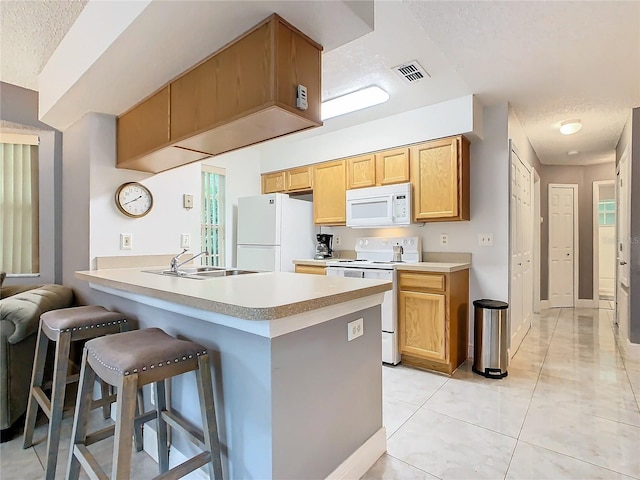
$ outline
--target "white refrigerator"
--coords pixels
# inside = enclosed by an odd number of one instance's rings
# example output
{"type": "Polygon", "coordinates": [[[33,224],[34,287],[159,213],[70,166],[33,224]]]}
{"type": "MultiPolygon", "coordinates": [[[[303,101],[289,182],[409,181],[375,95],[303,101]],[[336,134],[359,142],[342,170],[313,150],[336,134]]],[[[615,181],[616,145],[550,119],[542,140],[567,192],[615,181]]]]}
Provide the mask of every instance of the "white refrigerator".
{"type": "Polygon", "coordinates": [[[237,268],[250,270],[294,272],[293,259],[312,259],[315,252],[315,235],[313,221],[313,207],[312,202],[291,198],[286,194],[275,193],[269,194],[238,198],[237,253],[237,268]]]}

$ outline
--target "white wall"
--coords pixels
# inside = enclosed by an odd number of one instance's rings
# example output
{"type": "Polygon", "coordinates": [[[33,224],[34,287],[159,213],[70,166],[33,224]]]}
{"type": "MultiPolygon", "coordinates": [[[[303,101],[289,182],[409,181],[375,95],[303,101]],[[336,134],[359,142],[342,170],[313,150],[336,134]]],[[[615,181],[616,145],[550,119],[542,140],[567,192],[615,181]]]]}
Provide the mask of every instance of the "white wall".
{"type": "Polygon", "coordinates": [[[225,199],[225,266],[236,266],[236,235],[238,198],[248,196],[259,195],[261,191],[260,162],[260,155],[258,151],[252,148],[249,148],[218,156],[203,160],[203,164],[211,165],[225,169],[225,188],[226,192],[225,199]]]}
{"type": "Polygon", "coordinates": [[[470,95],[439,103],[321,135],[322,127],[313,133],[321,133],[314,137],[297,140],[295,135],[262,144],[258,148],[261,154],[261,172],[268,172],[303,165],[307,165],[324,161],[427,140],[455,135],[472,133],[472,136],[480,136],[482,125],[473,114],[481,109],[481,105],[470,95]]]}
{"type": "MultiPolygon", "coordinates": [[[[508,301],[509,197],[508,107],[507,103],[483,109],[483,141],[476,140],[471,145],[471,221],[434,223],[418,227],[391,229],[352,229],[345,227],[323,227],[321,231],[341,236],[341,245],[335,249],[353,250],[356,238],[360,236],[380,236],[417,235],[422,237],[424,252],[472,252],[472,268],[470,274],[470,300],[487,298],[508,301]],[[494,233],[494,247],[479,247],[477,236],[482,233],[494,233]],[[441,233],[449,234],[449,243],[446,247],[439,244],[441,233]]],[[[262,172],[276,170],[434,138],[462,133],[471,125],[472,112],[471,104],[456,100],[424,108],[302,141],[289,142],[262,148],[262,172]]],[[[470,307],[470,338],[472,343],[473,311],[470,307]]]]}
{"type": "MultiPolygon", "coordinates": [[[[180,234],[185,233],[191,234],[191,252],[200,252],[201,190],[201,165],[197,162],[154,175],[147,173],[116,168],[116,125],[114,116],[89,113],[64,133],[64,164],[63,187],[65,284],[74,284],[73,271],[95,268],[95,258],[101,256],[117,256],[167,254],[180,252],[180,234]],[[131,181],[141,182],[151,190],[154,200],[153,210],[144,217],[135,219],[124,216],[117,208],[114,201],[115,192],[120,184],[131,181]],[[120,250],[120,233],[133,234],[133,250],[120,250]],[[194,204],[192,209],[182,208],[184,193],[193,194],[194,204]]],[[[259,154],[256,150],[247,149],[205,160],[209,164],[226,169],[226,265],[235,265],[235,224],[238,197],[260,194],[259,154]]]]}

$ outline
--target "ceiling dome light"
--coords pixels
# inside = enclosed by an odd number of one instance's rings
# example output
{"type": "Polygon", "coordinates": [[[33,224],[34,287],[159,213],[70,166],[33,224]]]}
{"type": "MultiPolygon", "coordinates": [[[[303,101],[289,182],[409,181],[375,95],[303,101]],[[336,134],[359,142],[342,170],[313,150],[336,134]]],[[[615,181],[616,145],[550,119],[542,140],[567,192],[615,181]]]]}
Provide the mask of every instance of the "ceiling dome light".
{"type": "Polygon", "coordinates": [[[579,153],[580,152],[576,150],[572,150],[567,152],[567,155],[572,156],[578,155],[579,153]]]}
{"type": "Polygon", "coordinates": [[[569,135],[574,134],[581,130],[583,124],[578,120],[569,120],[562,122],[560,128],[560,132],[565,135],[569,135]]]}

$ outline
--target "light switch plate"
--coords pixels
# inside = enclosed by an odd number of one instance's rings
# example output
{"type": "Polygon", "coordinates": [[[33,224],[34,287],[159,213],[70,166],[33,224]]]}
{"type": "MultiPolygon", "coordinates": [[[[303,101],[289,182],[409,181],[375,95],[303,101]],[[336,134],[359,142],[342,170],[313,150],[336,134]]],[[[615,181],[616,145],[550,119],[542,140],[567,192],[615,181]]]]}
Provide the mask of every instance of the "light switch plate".
{"type": "Polygon", "coordinates": [[[120,249],[123,250],[132,250],[132,234],[125,233],[121,233],[120,236],[120,249]]]}
{"type": "Polygon", "coordinates": [[[193,195],[189,194],[183,194],[183,206],[185,209],[189,209],[193,208],[193,195]]]}
{"type": "Polygon", "coordinates": [[[184,233],[180,235],[182,236],[181,237],[180,248],[190,248],[190,234],[184,233]]]}

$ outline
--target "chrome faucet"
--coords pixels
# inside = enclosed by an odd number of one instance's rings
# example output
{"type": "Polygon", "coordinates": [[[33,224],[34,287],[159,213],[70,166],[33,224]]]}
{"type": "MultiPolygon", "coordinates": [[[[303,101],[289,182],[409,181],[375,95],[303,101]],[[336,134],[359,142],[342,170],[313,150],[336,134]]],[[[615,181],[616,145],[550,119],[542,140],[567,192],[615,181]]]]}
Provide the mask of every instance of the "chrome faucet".
{"type": "Polygon", "coordinates": [[[189,262],[202,255],[208,255],[208,251],[203,251],[184,261],[178,264],[178,259],[187,252],[188,249],[185,248],[183,251],[172,258],[170,264],[170,272],[178,274],[179,272],[179,267],[189,262]]]}

